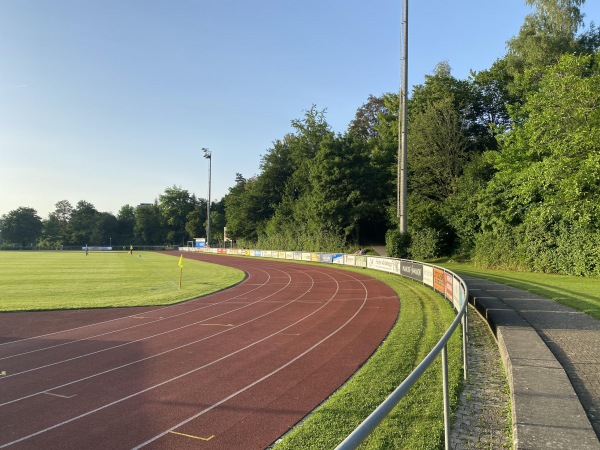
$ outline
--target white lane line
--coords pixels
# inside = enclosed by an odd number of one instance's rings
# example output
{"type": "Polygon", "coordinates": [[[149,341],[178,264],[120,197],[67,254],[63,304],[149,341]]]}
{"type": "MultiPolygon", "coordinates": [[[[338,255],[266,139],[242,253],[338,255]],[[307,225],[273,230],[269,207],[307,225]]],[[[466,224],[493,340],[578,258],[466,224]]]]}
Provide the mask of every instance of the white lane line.
{"type": "MultiPolygon", "coordinates": [[[[0,358],[0,360],[3,360],[60,347],[77,343],[120,332],[148,325],[164,319],[162,317],[151,322],[148,322],[141,324],[119,329],[83,338],[49,346],[0,358]]],[[[217,305],[228,303],[232,300],[236,299],[240,296],[259,289],[260,285],[258,287],[223,301],[204,305],[201,307],[189,310],[167,317],[167,319],[174,318],[217,305]]],[[[136,319],[141,318],[137,315],[132,316],[127,316],[122,319],[129,318],[136,319]]],[[[269,280],[268,278],[267,281],[261,286],[266,286],[269,280]]],[[[103,324],[111,321],[101,322],[98,324],[103,324]]],[[[168,307],[177,306],[179,305],[171,305],[168,307]]],[[[22,342],[23,340],[18,341],[12,341],[15,342],[22,342]]],[[[156,309],[149,312],[157,311],[156,309]]],[[[46,334],[39,337],[47,336],[46,334]]],[[[208,297],[207,295],[201,299],[208,297]]],[[[112,319],[116,321],[120,319],[112,319]]],[[[263,272],[265,270],[259,269],[263,272]]]]}
{"type": "MultiPolygon", "coordinates": [[[[323,305],[304,317],[274,333],[269,335],[235,351],[221,357],[206,364],[152,386],[79,415],[13,441],[0,445],[0,449],[26,440],[75,421],[102,410],[123,402],[137,396],[182,378],[206,368],[244,351],[269,339],[307,319],[315,314],[326,306],[330,301],[326,301],[323,305]]],[[[148,441],[135,448],[136,449],[148,444],[176,428],[213,409],[223,403],[273,375],[316,348],[332,336],[337,333],[353,320],[362,309],[366,302],[368,297],[368,290],[365,286],[365,296],[362,304],[350,318],[336,330],[293,359],[279,368],[264,376],[242,389],[216,403],[178,425],[148,441]]],[[[339,283],[336,290],[330,298],[333,301],[339,290],[339,283]]],[[[257,317],[247,322],[251,322],[271,313],[267,313],[262,316],[257,317]]],[[[62,386],[58,386],[54,389],[76,383],[72,382],[62,386]]],[[[98,375],[94,375],[83,379],[91,378],[98,375]]],[[[363,284],[361,281],[355,278],[359,283],[363,284]]],[[[116,369],[112,369],[107,372],[109,372],[116,369]]],[[[143,359],[150,359],[151,357],[143,359]]]]}
{"type": "MultiPolygon", "coordinates": [[[[220,314],[173,329],[170,329],[166,331],[127,342],[103,349],[55,362],[18,372],[13,373],[7,376],[2,378],[2,380],[39,370],[87,357],[120,348],[160,336],[178,331],[193,326],[198,325],[203,323],[228,314],[251,306],[262,301],[261,299],[251,303],[247,303],[242,306],[220,314]]],[[[284,287],[264,298],[267,298],[274,295],[284,289],[284,287]]],[[[0,407],[3,406],[8,403],[2,403],[0,407]]],[[[291,278],[289,282],[291,284],[291,278]]]]}
{"type": "MultiPolygon", "coordinates": [[[[94,323],[73,328],[30,337],[8,342],[0,343],[0,347],[24,342],[27,341],[52,336],[57,334],[66,333],[112,322],[134,317],[139,314],[135,314],[131,315],[94,323]]],[[[182,306],[181,302],[173,305],[162,306],[144,313],[145,314],[161,310],[165,310],[181,306],[182,306]]],[[[193,299],[185,303],[188,304],[205,299],[208,297],[218,294],[220,292],[216,292],[203,296],[195,300],[193,299]]],[[[243,265],[237,269],[244,271],[248,277],[248,278],[241,283],[240,284],[246,285],[245,281],[251,280],[251,275],[245,270],[243,265]]],[[[256,283],[252,283],[248,285],[260,286],[266,285],[268,281],[262,284],[256,283]]],[[[258,271],[263,272],[267,272],[263,269],[259,267],[258,271]]]]}
{"type": "MultiPolygon", "coordinates": [[[[23,441],[77,420],[99,411],[115,405],[127,400],[164,385],[172,382],[215,364],[237,354],[262,342],[278,334],[279,332],[289,328],[314,314],[324,307],[325,305],[322,306],[303,318],[279,331],[265,337],[235,351],[216,359],[211,362],[174,377],[122,398],[72,418],[33,433],[13,441],[0,445],[0,449],[23,441]]],[[[41,392],[43,393],[55,389],[60,388],[58,387],[41,392]]],[[[34,394],[22,398],[27,398],[38,394],[34,394]]],[[[86,378],[93,378],[97,374],[86,378]]],[[[252,321],[256,320],[260,317],[250,320],[252,321]]],[[[75,383],[73,382],[59,387],[75,383]]],[[[267,312],[264,316],[271,314],[267,312]]],[[[106,373],[114,370],[113,368],[106,373]]]]}
{"type": "MultiPolygon", "coordinates": [[[[102,375],[157,357],[212,338],[233,330],[264,317],[284,308],[299,298],[301,298],[305,293],[294,299],[291,300],[287,303],[262,315],[235,326],[226,329],[211,335],[153,355],[119,366],[100,372],[51,388],[40,391],[18,398],[0,404],[1,407],[27,399],[41,394],[45,392],[61,388],[102,375]]],[[[285,288],[282,288],[270,295],[274,295],[283,290],[285,288]]],[[[129,343],[121,344],[121,346],[126,345],[129,343]]],[[[100,351],[94,353],[100,353],[100,351]]]]}
{"type": "Polygon", "coordinates": [[[251,388],[281,371],[321,345],[348,325],[358,314],[366,304],[368,296],[368,290],[365,289],[365,296],[361,305],[347,321],[331,333],[291,360],[269,373],[242,388],[210,406],[204,409],[148,440],[131,449],[137,450],[151,443],[178,428],[203,415],[251,388]]]}
{"type": "MultiPolygon", "coordinates": [[[[325,307],[330,302],[327,301],[317,309],[302,318],[278,331],[271,334],[235,351],[216,359],[206,364],[137,392],[94,409],[82,414],[13,441],[0,445],[0,449],[26,440],[70,423],[140,395],[204,369],[244,351],[269,339],[307,319],[325,307]]],[[[346,322],[335,331],[292,360],[282,366],[278,369],[265,376],[246,387],[236,393],[231,395],[196,415],[196,417],[209,411],[231,398],[281,370],[313,349],[332,336],[353,320],[364,305],[368,296],[368,290],[365,288],[365,297],[361,306],[346,322]]],[[[336,296],[339,289],[339,282],[336,290],[330,298],[331,301],[336,296]]],[[[249,321],[250,322],[270,314],[268,313],[249,321]]],[[[54,388],[56,389],[76,382],[72,382],[65,385],[54,388]]],[[[157,438],[169,432],[167,431],[156,438],[157,438]]],[[[141,446],[145,445],[151,441],[141,444],[141,446]]],[[[94,375],[86,378],[91,378],[98,375],[94,375]]],[[[217,334],[231,330],[229,329],[217,334]]],[[[194,419],[189,417],[188,421],[194,419]]],[[[112,369],[106,372],[112,371],[116,369],[112,369]]]]}

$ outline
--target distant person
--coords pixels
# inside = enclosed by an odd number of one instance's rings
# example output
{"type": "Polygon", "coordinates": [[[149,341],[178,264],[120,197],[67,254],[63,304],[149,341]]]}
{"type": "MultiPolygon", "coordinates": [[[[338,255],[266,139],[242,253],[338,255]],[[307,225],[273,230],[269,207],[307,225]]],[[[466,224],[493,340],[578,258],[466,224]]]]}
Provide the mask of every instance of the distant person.
{"type": "Polygon", "coordinates": [[[133,255],[133,245],[130,245],[130,249],[129,254],[132,255],[133,255]]]}
{"type": "Polygon", "coordinates": [[[86,243],[85,250],[85,255],[88,256],[89,249],[87,244],[86,243]]]}

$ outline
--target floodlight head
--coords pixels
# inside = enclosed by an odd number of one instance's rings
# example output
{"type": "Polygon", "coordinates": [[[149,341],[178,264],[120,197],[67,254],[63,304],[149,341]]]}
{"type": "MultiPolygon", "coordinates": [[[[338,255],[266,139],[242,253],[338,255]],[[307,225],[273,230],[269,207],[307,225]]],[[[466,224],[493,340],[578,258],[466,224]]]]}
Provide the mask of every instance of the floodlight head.
{"type": "Polygon", "coordinates": [[[202,150],[204,153],[203,157],[209,159],[211,158],[211,151],[207,148],[202,148],[202,150]]]}

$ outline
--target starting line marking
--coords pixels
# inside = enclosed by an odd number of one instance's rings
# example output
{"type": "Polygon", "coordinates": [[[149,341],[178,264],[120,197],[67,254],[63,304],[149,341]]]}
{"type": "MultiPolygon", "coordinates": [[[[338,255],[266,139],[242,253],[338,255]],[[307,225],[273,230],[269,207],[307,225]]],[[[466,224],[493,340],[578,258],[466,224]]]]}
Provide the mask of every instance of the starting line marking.
{"type": "Polygon", "coordinates": [[[213,435],[207,438],[183,433],[176,432],[174,431],[170,431],[170,433],[182,436],[200,440],[205,441],[209,441],[215,437],[215,435],[213,435]]]}
{"type": "Polygon", "coordinates": [[[202,326],[219,326],[228,327],[232,327],[235,325],[231,324],[199,324],[202,326]]]}
{"type": "Polygon", "coordinates": [[[44,394],[55,396],[63,398],[68,399],[72,398],[76,396],[76,394],[69,396],[62,395],[49,392],[44,392],[44,394]]]}

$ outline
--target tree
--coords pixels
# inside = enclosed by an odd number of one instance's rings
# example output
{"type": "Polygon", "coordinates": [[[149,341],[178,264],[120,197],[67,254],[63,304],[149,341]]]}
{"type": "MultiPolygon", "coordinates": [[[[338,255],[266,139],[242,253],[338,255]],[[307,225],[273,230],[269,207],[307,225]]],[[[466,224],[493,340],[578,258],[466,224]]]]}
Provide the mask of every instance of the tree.
{"type": "Polygon", "coordinates": [[[49,214],[48,220],[44,222],[44,240],[50,247],[54,246],[62,245],[70,241],[69,221],[73,212],[73,208],[71,204],[68,200],[61,200],[55,204],[55,210],[49,214]]]}
{"type": "Polygon", "coordinates": [[[269,216],[262,217],[258,216],[258,210],[255,206],[255,196],[253,190],[256,183],[256,179],[246,180],[239,172],[236,177],[236,184],[230,188],[228,193],[224,198],[226,225],[228,229],[229,236],[246,241],[253,242],[257,242],[259,225],[260,220],[268,220],[269,216]]]}
{"type": "Polygon", "coordinates": [[[600,274],[600,251],[595,243],[600,241],[600,106],[600,73],[599,56],[578,56],[566,54],[557,64],[540,70],[536,68],[526,71],[525,76],[538,78],[538,90],[528,93],[523,106],[512,108],[515,124],[512,131],[503,136],[501,150],[486,155],[496,172],[486,188],[478,209],[483,232],[477,243],[476,255],[481,264],[501,264],[512,267],[526,267],[533,270],[578,274],[600,274]]]}
{"type": "Polygon", "coordinates": [[[73,245],[98,244],[92,242],[92,233],[95,227],[98,216],[98,212],[92,203],[82,200],[80,200],[72,211],[68,225],[68,234],[69,244],[73,245]]]}
{"type": "Polygon", "coordinates": [[[135,213],[135,208],[127,204],[121,207],[117,215],[117,226],[115,234],[112,238],[112,244],[121,244],[121,245],[134,242],[135,213]]]}
{"type": "Polygon", "coordinates": [[[136,239],[136,241],[146,245],[156,245],[164,243],[164,235],[161,223],[161,213],[157,201],[153,204],[149,205],[138,205],[135,210],[135,221],[134,232],[136,239]]]}
{"type": "Polygon", "coordinates": [[[452,96],[435,101],[431,102],[413,116],[410,123],[408,164],[409,168],[409,184],[411,192],[416,193],[423,197],[442,202],[449,196],[456,193],[459,179],[469,158],[470,143],[462,127],[461,114],[454,108],[452,96]]]}
{"type": "Polygon", "coordinates": [[[172,243],[184,244],[187,239],[186,226],[188,216],[194,209],[196,205],[195,197],[191,195],[188,191],[178,187],[173,186],[164,190],[166,191],[159,196],[159,208],[162,221],[167,229],[167,240],[172,243]]]}
{"type": "Polygon", "coordinates": [[[525,0],[529,4],[536,8],[535,12],[527,16],[517,36],[508,41],[508,53],[505,58],[507,70],[513,79],[509,86],[511,93],[522,98],[528,91],[535,90],[539,75],[529,77],[529,84],[523,84],[521,77],[527,70],[540,69],[551,66],[557,63],[563,54],[586,54],[593,53],[600,44],[600,33],[592,27],[588,32],[578,36],[577,32],[583,24],[583,15],[579,7],[584,4],[586,0],[525,0]]]}
{"type": "Polygon", "coordinates": [[[11,211],[7,214],[2,216],[0,227],[0,233],[3,239],[9,243],[19,244],[23,248],[32,248],[37,240],[40,236],[43,228],[42,222],[35,209],[27,207],[20,207],[15,210],[11,211]]]}
{"type": "Polygon", "coordinates": [[[61,247],[63,243],[62,235],[64,235],[63,230],[63,225],[54,213],[50,213],[47,219],[42,221],[43,225],[42,234],[41,238],[38,244],[40,248],[47,249],[56,249],[61,247]]]}
{"type": "Polygon", "coordinates": [[[310,215],[306,220],[312,220],[315,224],[314,228],[334,234],[338,234],[345,240],[359,241],[361,224],[376,223],[378,218],[382,218],[380,200],[373,195],[378,192],[372,185],[374,179],[372,167],[369,160],[369,149],[362,140],[349,135],[345,136],[330,137],[322,142],[319,150],[312,161],[309,180],[311,189],[310,190],[309,203],[305,209],[310,215]]]}
{"type": "Polygon", "coordinates": [[[108,246],[112,241],[113,237],[116,237],[119,225],[118,219],[113,214],[106,212],[99,212],[96,217],[95,223],[92,230],[90,239],[91,245],[108,246]]]}
{"type": "Polygon", "coordinates": [[[207,200],[203,199],[196,199],[196,204],[193,210],[188,214],[186,223],[185,228],[186,232],[190,239],[197,238],[202,236],[206,236],[206,228],[207,206],[207,200]]]}
{"type": "Polygon", "coordinates": [[[379,137],[379,133],[378,128],[380,124],[380,116],[389,112],[385,101],[384,97],[376,97],[372,95],[369,95],[367,102],[360,107],[355,113],[355,117],[350,124],[348,130],[349,133],[355,136],[366,140],[379,137]]]}

